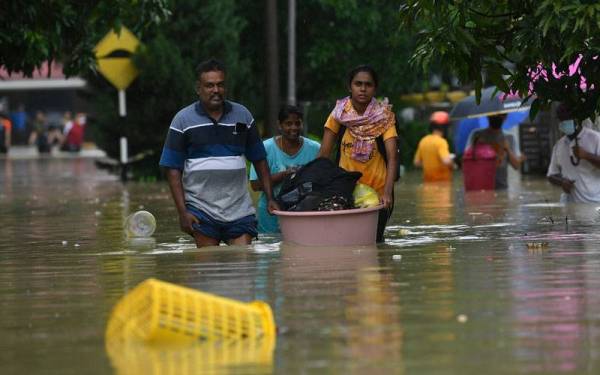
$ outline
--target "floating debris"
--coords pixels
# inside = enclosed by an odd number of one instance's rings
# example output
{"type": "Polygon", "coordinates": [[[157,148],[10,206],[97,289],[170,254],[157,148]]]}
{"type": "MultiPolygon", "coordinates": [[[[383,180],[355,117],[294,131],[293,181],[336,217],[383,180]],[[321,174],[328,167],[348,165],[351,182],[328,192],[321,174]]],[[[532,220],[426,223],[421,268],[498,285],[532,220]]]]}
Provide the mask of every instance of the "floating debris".
{"type": "Polygon", "coordinates": [[[397,261],[401,261],[402,257],[402,255],[398,254],[396,254],[392,256],[392,260],[397,261]]]}
{"type": "Polygon", "coordinates": [[[528,249],[533,249],[538,250],[545,249],[548,247],[549,243],[547,242],[527,242],[527,244],[526,244],[528,249]]]}
{"type": "Polygon", "coordinates": [[[460,323],[466,323],[468,320],[468,316],[464,314],[459,314],[456,319],[460,323]]]}
{"type": "Polygon", "coordinates": [[[405,236],[411,233],[410,232],[408,229],[403,229],[405,228],[398,230],[398,234],[401,236],[405,236]]]}

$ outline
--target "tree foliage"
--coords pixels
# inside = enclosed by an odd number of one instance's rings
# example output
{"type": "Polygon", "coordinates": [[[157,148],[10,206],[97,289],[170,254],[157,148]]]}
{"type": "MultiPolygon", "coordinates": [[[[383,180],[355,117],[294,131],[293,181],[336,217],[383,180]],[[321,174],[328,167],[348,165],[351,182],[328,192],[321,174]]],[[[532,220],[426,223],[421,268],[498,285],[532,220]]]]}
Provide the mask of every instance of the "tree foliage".
{"type": "Polygon", "coordinates": [[[378,71],[380,78],[379,93],[387,95],[393,103],[398,95],[403,92],[422,89],[426,75],[411,69],[408,63],[413,37],[399,27],[398,2],[393,0],[305,0],[298,3],[297,33],[298,37],[298,97],[333,101],[337,97],[347,94],[347,71],[360,64],[370,64],[378,71]]]}
{"type": "Polygon", "coordinates": [[[182,108],[197,100],[194,88],[196,79],[195,68],[198,63],[210,57],[216,57],[227,63],[228,97],[238,99],[246,90],[250,65],[240,46],[240,35],[245,29],[245,20],[236,14],[238,10],[234,0],[206,1],[195,0],[178,0],[172,10],[171,20],[160,27],[148,31],[142,40],[143,44],[133,58],[140,74],[127,90],[127,116],[124,120],[118,116],[116,90],[97,74],[88,73],[87,78],[94,88],[94,111],[98,125],[96,137],[97,144],[111,156],[116,157],[119,153],[119,137],[124,136],[128,138],[130,155],[153,152],[153,156],[146,158],[146,165],[133,171],[142,175],[158,174],[158,161],[169,125],[174,115],[182,108]]]}
{"type": "Polygon", "coordinates": [[[3,3],[0,13],[0,65],[10,73],[19,72],[29,75],[44,62],[57,60],[63,63],[65,75],[73,75],[96,67],[93,49],[98,40],[112,28],[119,29],[124,20],[128,21],[127,25],[140,36],[143,31],[164,21],[169,15],[168,0],[36,0],[38,1],[8,1],[3,3]]]}
{"type": "Polygon", "coordinates": [[[406,0],[400,10],[402,24],[417,32],[416,47],[411,59],[412,63],[426,70],[434,62],[450,68],[464,84],[473,84],[479,96],[484,84],[491,83],[503,91],[516,91],[523,97],[533,94],[536,98],[532,105],[531,117],[541,108],[547,108],[552,101],[561,101],[569,105],[579,120],[595,116],[600,103],[600,2],[589,0],[465,0],[460,1],[406,0]],[[578,66],[572,65],[579,60],[578,66]]]}
{"type": "MultiPolygon", "coordinates": [[[[118,154],[118,137],[128,136],[130,155],[153,150],[158,158],[170,120],[178,110],[197,99],[194,91],[195,65],[210,57],[218,57],[227,64],[228,97],[244,104],[251,110],[258,122],[262,123],[265,86],[264,40],[264,5],[262,1],[240,0],[78,0],[39,0],[41,1],[10,2],[0,14],[1,65],[12,71],[20,70],[28,74],[45,60],[60,60],[65,68],[65,73],[84,75],[92,89],[88,100],[93,106],[97,144],[115,158],[118,154]],[[118,117],[116,90],[95,71],[93,48],[112,26],[126,25],[143,42],[134,60],[140,74],[127,90],[127,118],[118,117]]],[[[380,77],[379,93],[388,96],[393,104],[400,93],[421,89],[427,75],[413,71],[408,64],[411,36],[399,27],[398,1],[392,0],[305,0],[297,2],[297,96],[299,101],[321,101],[333,105],[336,99],[347,94],[347,71],[359,64],[371,64],[378,70],[380,77]]],[[[278,1],[280,99],[284,102],[287,79],[287,1],[278,1]]],[[[316,123],[326,121],[324,117],[317,115],[316,123]]],[[[151,164],[156,169],[156,159],[151,164]]]]}

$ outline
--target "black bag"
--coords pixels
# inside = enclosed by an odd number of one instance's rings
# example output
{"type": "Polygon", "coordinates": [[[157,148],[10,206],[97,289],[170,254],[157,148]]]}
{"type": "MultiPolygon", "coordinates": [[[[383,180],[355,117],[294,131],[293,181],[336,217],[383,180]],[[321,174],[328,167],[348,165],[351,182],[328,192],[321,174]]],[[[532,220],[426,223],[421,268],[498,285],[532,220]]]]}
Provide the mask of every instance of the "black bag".
{"type": "Polygon", "coordinates": [[[353,207],[353,198],[352,194],[356,183],[363,174],[359,172],[349,172],[336,165],[329,158],[318,158],[308,163],[293,174],[289,175],[283,180],[281,189],[276,199],[282,209],[289,211],[311,211],[318,210],[322,201],[335,201],[338,205],[321,205],[321,209],[326,209],[323,207],[333,207],[345,209],[353,207]]]}

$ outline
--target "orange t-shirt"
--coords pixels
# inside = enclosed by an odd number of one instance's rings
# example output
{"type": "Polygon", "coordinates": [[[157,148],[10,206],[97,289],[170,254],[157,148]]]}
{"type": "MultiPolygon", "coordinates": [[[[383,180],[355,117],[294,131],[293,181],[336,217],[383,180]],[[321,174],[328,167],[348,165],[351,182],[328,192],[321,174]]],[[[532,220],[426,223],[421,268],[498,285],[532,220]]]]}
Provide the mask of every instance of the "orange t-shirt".
{"type": "MultiPolygon", "coordinates": [[[[357,171],[362,173],[362,177],[357,182],[365,184],[375,189],[380,196],[383,195],[387,170],[384,158],[379,151],[377,146],[374,146],[368,161],[364,163],[357,161],[351,158],[354,138],[349,131],[345,131],[341,143],[341,148],[339,166],[348,171],[357,171]]],[[[330,114],[324,126],[338,135],[341,126],[330,114]]],[[[383,137],[384,142],[393,137],[397,137],[397,132],[395,126],[391,126],[388,130],[384,132],[383,137]]]]}
{"type": "Polygon", "coordinates": [[[448,142],[441,136],[434,134],[429,134],[420,140],[414,159],[416,161],[420,161],[423,168],[423,178],[425,182],[444,181],[450,181],[452,177],[451,169],[442,161],[450,156],[448,142]]]}

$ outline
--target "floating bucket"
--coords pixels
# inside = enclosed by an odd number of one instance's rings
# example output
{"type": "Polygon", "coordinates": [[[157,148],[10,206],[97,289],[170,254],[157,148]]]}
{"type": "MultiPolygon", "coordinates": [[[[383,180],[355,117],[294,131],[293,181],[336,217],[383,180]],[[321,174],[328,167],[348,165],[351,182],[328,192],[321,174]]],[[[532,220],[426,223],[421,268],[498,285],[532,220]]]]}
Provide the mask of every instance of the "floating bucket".
{"type": "Polygon", "coordinates": [[[496,161],[496,153],[492,146],[480,143],[475,145],[475,147],[469,147],[465,152],[462,161],[464,184],[466,191],[477,190],[491,190],[495,189],[496,161]]]}
{"type": "Polygon", "coordinates": [[[154,279],[148,279],[139,285],[121,299],[112,312],[106,331],[106,341],[138,339],[144,342],[161,343],[184,343],[197,341],[218,340],[227,341],[245,339],[259,339],[263,337],[275,335],[275,326],[272,313],[269,305],[261,301],[245,303],[190,289],[154,279]]]}
{"type": "Polygon", "coordinates": [[[384,206],[379,205],[372,207],[346,210],[328,211],[305,211],[301,212],[285,211],[275,211],[274,213],[278,216],[283,240],[300,245],[313,246],[368,245],[376,243],[376,236],[379,210],[384,206]]]}

